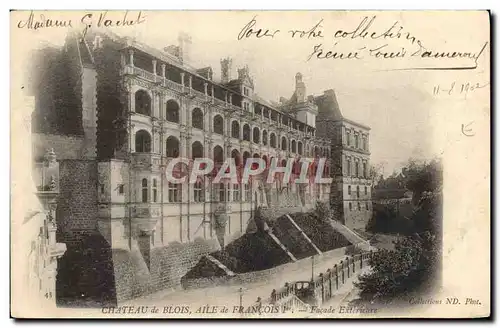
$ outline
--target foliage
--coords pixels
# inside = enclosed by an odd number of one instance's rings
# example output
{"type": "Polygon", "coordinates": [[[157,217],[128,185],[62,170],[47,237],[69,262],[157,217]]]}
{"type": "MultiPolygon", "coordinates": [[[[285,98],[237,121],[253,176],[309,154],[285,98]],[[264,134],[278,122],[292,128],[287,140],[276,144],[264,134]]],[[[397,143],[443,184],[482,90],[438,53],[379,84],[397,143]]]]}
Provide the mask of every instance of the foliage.
{"type": "Polygon", "coordinates": [[[34,90],[37,101],[37,105],[33,117],[33,124],[32,128],[34,132],[67,135],[83,135],[82,114],[82,89],[81,70],[78,59],[73,56],[73,52],[67,49],[62,51],[56,51],[49,48],[42,49],[35,59],[39,65],[33,69],[41,71],[33,77],[34,90]]]}
{"type": "Polygon", "coordinates": [[[361,301],[387,303],[399,298],[404,298],[416,292],[428,291],[433,286],[432,282],[437,270],[439,261],[439,248],[433,235],[426,231],[422,236],[416,235],[403,238],[395,243],[395,250],[382,249],[375,253],[370,261],[372,269],[370,273],[361,276],[355,284],[361,291],[359,295],[361,301]]]}
{"type": "Polygon", "coordinates": [[[320,201],[316,203],[314,214],[318,217],[326,222],[328,222],[331,218],[333,213],[329,205],[329,203],[320,201]]]}
{"type": "MultiPolygon", "coordinates": [[[[427,291],[431,288],[439,270],[441,250],[442,194],[441,196],[442,174],[441,163],[436,160],[426,163],[418,163],[411,159],[400,175],[393,175],[393,179],[403,183],[406,188],[413,192],[413,200],[414,208],[411,218],[412,225],[409,227],[408,236],[396,241],[393,250],[382,249],[375,253],[371,263],[372,270],[369,274],[362,276],[356,285],[360,290],[360,300],[371,302],[389,302],[403,298],[413,293],[427,291]]],[[[368,224],[367,229],[371,231],[390,230],[397,218],[397,214],[391,204],[386,204],[374,208],[374,217],[368,224]]]]}

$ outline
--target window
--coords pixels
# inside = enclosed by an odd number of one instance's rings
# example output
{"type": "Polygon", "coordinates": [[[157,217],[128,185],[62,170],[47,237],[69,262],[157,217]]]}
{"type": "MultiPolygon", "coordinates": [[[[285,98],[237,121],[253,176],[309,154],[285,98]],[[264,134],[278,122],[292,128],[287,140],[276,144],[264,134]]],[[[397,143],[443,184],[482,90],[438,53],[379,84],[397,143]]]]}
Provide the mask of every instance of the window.
{"type": "Polygon", "coordinates": [[[202,182],[198,182],[194,184],[194,202],[204,202],[204,190],[202,182]]]}
{"type": "Polygon", "coordinates": [[[349,210],[352,211],[352,203],[349,203],[349,210]]]}
{"type": "Polygon", "coordinates": [[[231,137],[238,139],[240,138],[240,126],[238,122],[239,121],[233,121],[231,124],[231,137]]]}
{"type": "Polygon", "coordinates": [[[359,177],[359,162],[355,162],[355,176],[358,177],[359,177]]]}
{"type": "Polygon", "coordinates": [[[136,133],[135,138],[135,151],[138,152],[148,153],[151,152],[151,137],[149,133],[145,130],[140,130],[136,133]]]}
{"type": "Polygon", "coordinates": [[[248,141],[250,141],[250,128],[248,124],[245,124],[243,127],[243,140],[248,141]]]}
{"type": "Polygon", "coordinates": [[[179,106],[177,102],[173,100],[169,100],[166,104],[166,120],[175,123],[179,123],[179,106]]]}
{"type": "Polygon", "coordinates": [[[351,195],[351,186],[348,186],[348,195],[351,195]]]}
{"type": "Polygon", "coordinates": [[[153,179],[153,202],[157,202],[158,195],[157,186],[157,180],[155,179],[153,179]]]}
{"type": "Polygon", "coordinates": [[[299,141],[298,144],[298,154],[301,155],[302,155],[303,151],[303,147],[302,142],[299,141]]]}
{"type": "Polygon", "coordinates": [[[150,116],[151,114],[151,99],[148,93],[144,90],[140,90],[135,93],[135,110],[137,113],[150,116]]]}
{"type": "Polygon", "coordinates": [[[268,140],[267,135],[267,131],[263,131],[262,136],[262,141],[263,145],[267,145],[268,141],[267,138],[268,140]]]}
{"type": "Polygon", "coordinates": [[[271,133],[270,136],[270,145],[272,148],[276,148],[276,137],[274,133],[271,133]]]}
{"type": "Polygon", "coordinates": [[[351,135],[349,130],[348,132],[347,130],[346,135],[347,146],[350,146],[351,144],[351,135]]]}
{"type": "Polygon", "coordinates": [[[166,156],[170,158],[175,158],[179,157],[180,151],[179,141],[176,137],[172,136],[169,136],[166,141],[166,156]]]}
{"type": "Polygon", "coordinates": [[[369,210],[369,204],[367,201],[366,206],[366,210],[369,210]]]}
{"type": "Polygon", "coordinates": [[[103,184],[98,185],[100,186],[100,193],[104,194],[105,192],[105,185],[103,184]]]}
{"type": "Polygon", "coordinates": [[[182,197],[181,196],[182,187],[181,184],[168,183],[168,194],[169,202],[181,202],[182,197]]]}
{"type": "Polygon", "coordinates": [[[216,115],[213,120],[213,129],[214,133],[216,133],[222,135],[224,134],[224,121],[221,115],[216,115]]]}
{"type": "Polygon", "coordinates": [[[239,201],[241,200],[240,193],[240,185],[238,184],[233,184],[233,201],[239,201]]]}
{"type": "Polygon", "coordinates": [[[364,150],[368,150],[367,147],[367,138],[365,137],[363,137],[363,148],[364,150]]]}
{"type": "Polygon", "coordinates": [[[365,163],[363,163],[363,177],[368,178],[367,169],[367,164],[365,163]]]}
{"type": "Polygon", "coordinates": [[[245,199],[248,203],[249,202],[252,200],[251,189],[251,185],[248,183],[244,185],[245,195],[245,199]]]}
{"type": "Polygon", "coordinates": [[[118,187],[118,193],[119,195],[123,195],[124,193],[124,184],[119,184],[118,187]]]}
{"type": "Polygon", "coordinates": [[[226,187],[224,183],[220,183],[215,185],[216,189],[215,193],[216,201],[224,202],[226,199],[226,187]]]}
{"type": "Polygon", "coordinates": [[[281,148],[283,151],[287,151],[288,150],[287,141],[285,137],[282,137],[281,144],[281,148]]]}
{"type": "Polygon", "coordinates": [[[361,204],[359,201],[357,205],[358,205],[357,208],[358,206],[358,211],[361,211],[361,204]]]}
{"type": "Polygon", "coordinates": [[[192,112],[192,127],[203,130],[204,126],[203,117],[203,113],[201,109],[199,108],[195,108],[192,112]]]}
{"type": "Polygon", "coordinates": [[[294,140],[292,140],[291,145],[291,151],[294,153],[296,153],[296,141],[294,140]]]}
{"type": "Polygon", "coordinates": [[[351,160],[349,159],[347,159],[347,175],[350,176],[351,176],[351,160]]]}
{"type": "Polygon", "coordinates": [[[365,195],[367,195],[367,186],[365,186],[364,189],[365,195]]]}
{"type": "Polygon", "coordinates": [[[358,185],[356,188],[357,199],[358,198],[360,197],[360,189],[358,185]]]}
{"type": "Polygon", "coordinates": [[[359,136],[357,135],[355,135],[354,139],[355,137],[355,148],[359,148],[359,136]]]}
{"type": "Polygon", "coordinates": [[[253,133],[253,142],[255,143],[259,143],[260,141],[260,132],[259,128],[255,127],[254,126],[253,133]]]}
{"type": "Polygon", "coordinates": [[[148,182],[146,178],[142,179],[142,202],[144,203],[148,202],[148,182]]]}

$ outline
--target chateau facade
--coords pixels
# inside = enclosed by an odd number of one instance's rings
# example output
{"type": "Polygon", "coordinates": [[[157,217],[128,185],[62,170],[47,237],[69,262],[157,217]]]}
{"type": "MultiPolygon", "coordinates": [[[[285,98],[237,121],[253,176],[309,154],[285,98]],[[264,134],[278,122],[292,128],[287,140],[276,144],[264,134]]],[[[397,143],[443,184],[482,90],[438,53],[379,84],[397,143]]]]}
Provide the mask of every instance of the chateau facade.
{"type": "MultiPolygon", "coordinates": [[[[369,128],[342,117],[333,90],[328,90],[319,96],[308,95],[300,72],[295,75],[295,89],[291,97],[272,103],[263,100],[255,94],[257,85],[251,77],[248,67],[239,68],[233,79],[231,58],[221,59],[221,80],[215,81],[212,67],[197,69],[188,66],[190,38],[184,35],[179,36],[179,45],[157,50],[132,40],[111,35],[88,33],[84,39],[69,36],[63,52],[78,73],[76,83],[81,89],[81,134],[78,138],[78,153],[70,156],[72,160],[83,160],[66,171],[66,188],[78,188],[78,170],[85,167],[86,174],[92,175],[95,168],[95,187],[86,206],[95,206],[95,214],[72,214],[72,209],[62,209],[58,216],[64,221],[59,236],[69,236],[78,230],[95,229],[104,237],[111,248],[117,298],[124,299],[143,294],[144,290],[134,291],[131,285],[139,281],[161,288],[171,285],[160,278],[151,283],[153,272],[165,265],[163,251],[171,245],[199,243],[203,245],[168,278],[177,281],[202,254],[223,246],[245,233],[256,206],[292,212],[311,209],[319,202],[329,203],[339,221],[351,228],[363,228],[371,214],[371,188],[369,176],[369,128]],[[268,164],[274,159],[284,167],[289,159],[324,157],[328,159],[321,176],[333,178],[333,183],[298,185],[277,181],[268,185],[261,176],[245,184],[225,182],[213,183],[213,175],[201,176],[195,184],[174,184],[166,181],[165,170],[171,160],[178,157],[193,159],[204,157],[213,159],[216,165],[234,157],[237,166],[243,165],[247,158],[261,158],[268,164]]],[[[55,149],[59,157],[69,152],[55,149]]],[[[65,206],[71,206],[72,200],[66,198],[65,206]]]]}

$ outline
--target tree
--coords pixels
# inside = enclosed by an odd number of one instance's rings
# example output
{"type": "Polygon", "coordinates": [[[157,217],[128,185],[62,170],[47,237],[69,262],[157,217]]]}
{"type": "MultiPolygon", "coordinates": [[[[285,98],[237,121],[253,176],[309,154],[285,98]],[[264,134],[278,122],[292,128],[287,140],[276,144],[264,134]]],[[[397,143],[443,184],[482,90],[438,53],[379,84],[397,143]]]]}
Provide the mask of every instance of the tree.
{"type": "MultiPolygon", "coordinates": [[[[410,235],[395,242],[394,250],[380,250],[376,252],[370,262],[372,270],[369,274],[361,276],[356,286],[360,289],[360,302],[391,302],[419,292],[429,291],[434,285],[440,268],[441,254],[441,247],[442,197],[441,193],[442,179],[442,169],[440,160],[433,160],[429,162],[418,162],[411,159],[408,164],[402,169],[402,173],[386,180],[387,184],[402,183],[409,190],[413,192],[414,210],[411,218],[412,224],[412,231],[410,235]]],[[[382,223],[377,220],[371,222],[370,228],[375,228],[382,223]]],[[[382,214],[386,216],[391,215],[390,211],[382,214]]]]}
{"type": "Polygon", "coordinates": [[[375,165],[370,165],[370,167],[369,176],[372,182],[372,186],[375,186],[382,177],[383,179],[383,174],[382,176],[383,170],[383,165],[384,164],[380,163],[375,165]]]}

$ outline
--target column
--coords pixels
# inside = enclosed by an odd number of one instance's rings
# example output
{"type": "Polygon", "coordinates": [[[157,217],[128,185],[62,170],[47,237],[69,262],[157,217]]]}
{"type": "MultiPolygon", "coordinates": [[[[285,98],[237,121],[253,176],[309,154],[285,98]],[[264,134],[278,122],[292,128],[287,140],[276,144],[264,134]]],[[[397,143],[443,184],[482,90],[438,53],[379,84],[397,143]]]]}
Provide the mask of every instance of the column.
{"type": "Polygon", "coordinates": [[[208,83],[206,82],[204,82],[204,92],[206,99],[208,96],[208,83]]]}
{"type": "Polygon", "coordinates": [[[131,48],[129,51],[129,60],[130,66],[134,67],[134,52],[131,48]]]}
{"type": "Polygon", "coordinates": [[[232,94],[229,94],[229,102],[232,106],[232,94]]]}
{"type": "Polygon", "coordinates": [[[153,69],[153,73],[156,77],[157,73],[157,60],[155,59],[152,60],[153,69]]]}
{"type": "Polygon", "coordinates": [[[165,78],[166,78],[166,64],[162,63],[161,65],[162,73],[162,77],[165,78]]]}
{"type": "Polygon", "coordinates": [[[193,76],[189,75],[189,88],[192,89],[192,77],[193,76]]]}
{"type": "Polygon", "coordinates": [[[135,132],[133,123],[130,127],[129,135],[130,149],[132,153],[135,152],[135,132]]]}
{"type": "Polygon", "coordinates": [[[211,86],[211,93],[213,100],[215,97],[215,89],[213,83],[211,86]]]}
{"type": "Polygon", "coordinates": [[[181,79],[181,84],[184,90],[185,82],[185,73],[183,72],[180,73],[181,79]]]}

